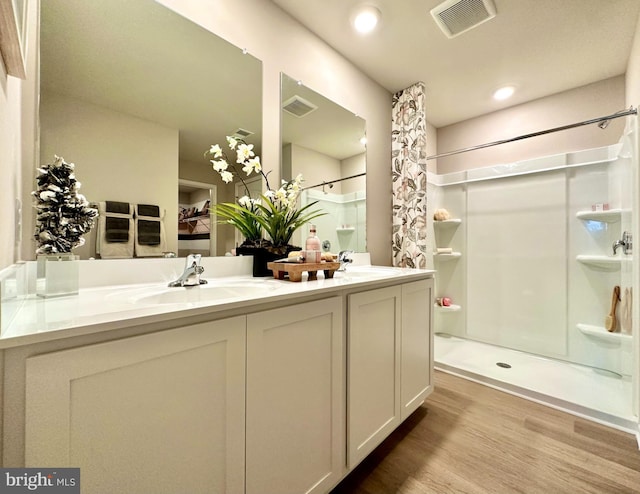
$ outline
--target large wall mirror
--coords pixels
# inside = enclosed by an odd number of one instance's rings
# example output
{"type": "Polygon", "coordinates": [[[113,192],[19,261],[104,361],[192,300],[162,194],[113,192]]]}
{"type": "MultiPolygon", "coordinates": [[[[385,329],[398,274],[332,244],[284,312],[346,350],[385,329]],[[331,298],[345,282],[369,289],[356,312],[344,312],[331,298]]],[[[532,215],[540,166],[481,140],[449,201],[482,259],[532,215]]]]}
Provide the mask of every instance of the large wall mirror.
{"type": "MultiPolygon", "coordinates": [[[[198,243],[197,250],[205,254],[222,255],[235,246],[234,229],[229,226],[215,224],[206,214],[207,201],[233,201],[235,194],[234,185],[221,182],[203,153],[213,144],[226,145],[225,136],[248,130],[247,141],[260,153],[262,129],[262,63],[255,58],[153,0],[120,0],[98,1],[76,0],[46,0],[41,3],[40,76],[40,163],[49,163],[55,154],[76,165],[76,176],[82,184],[81,192],[92,202],[111,201],[158,205],[165,212],[166,249],[175,252],[183,251],[177,237],[191,228],[190,237],[198,230],[199,240],[206,237],[207,222],[212,240],[198,243]]],[[[77,251],[84,259],[95,254],[95,232],[91,233],[88,243],[77,251]]],[[[188,243],[184,249],[192,250],[196,244],[188,243]]]]}
{"type": "MultiPolygon", "coordinates": [[[[304,189],[301,199],[303,204],[318,200],[317,207],[329,213],[314,220],[317,227],[317,233],[325,249],[335,253],[344,250],[366,252],[366,123],[363,119],[285,74],[281,74],[281,94],[282,110],[281,114],[282,150],[281,176],[286,180],[301,174],[304,178],[304,189]]],[[[293,243],[303,245],[307,233],[305,229],[293,243]]]]}

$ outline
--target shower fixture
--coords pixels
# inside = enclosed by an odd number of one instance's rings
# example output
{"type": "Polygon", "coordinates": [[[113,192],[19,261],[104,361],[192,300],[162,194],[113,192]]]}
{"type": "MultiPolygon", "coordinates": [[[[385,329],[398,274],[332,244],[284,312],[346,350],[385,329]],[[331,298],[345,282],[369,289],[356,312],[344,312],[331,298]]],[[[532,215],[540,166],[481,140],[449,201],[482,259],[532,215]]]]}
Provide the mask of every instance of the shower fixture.
{"type": "Polygon", "coordinates": [[[602,120],[598,125],[599,128],[603,129],[607,128],[610,122],[610,120],[602,120]]]}
{"type": "Polygon", "coordinates": [[[622,247],[624,255],[628,255],[632,254],[632,236],[630,232],[624,231],[622,237],[622,239],[617,241],[613,243],[613,255],[616,255],[618,247],[622,247]]]}
{"type": "Polygon", "coordinates": [[[325,190],[325,186],[328,186],[330,190],[331,189],[334,187],[334,184],[332,183],[323,182],[322,185],[322,191],[324,194],[328,194],[329,193],[325,190]]]}

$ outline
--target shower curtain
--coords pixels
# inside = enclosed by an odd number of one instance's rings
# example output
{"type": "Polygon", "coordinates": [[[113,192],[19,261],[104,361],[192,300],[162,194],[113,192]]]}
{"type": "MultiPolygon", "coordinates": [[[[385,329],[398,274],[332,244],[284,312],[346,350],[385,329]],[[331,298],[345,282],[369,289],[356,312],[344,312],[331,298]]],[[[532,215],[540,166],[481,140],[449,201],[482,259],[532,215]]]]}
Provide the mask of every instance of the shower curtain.
{"type": "Polygon", "coordinates": [[[427,228],[426,129],[425,100],[424,83],[420,82],[394,94],[392,105],[392,172],[393,194],[392,253],[394,266],[426,268],[427,228]]]}

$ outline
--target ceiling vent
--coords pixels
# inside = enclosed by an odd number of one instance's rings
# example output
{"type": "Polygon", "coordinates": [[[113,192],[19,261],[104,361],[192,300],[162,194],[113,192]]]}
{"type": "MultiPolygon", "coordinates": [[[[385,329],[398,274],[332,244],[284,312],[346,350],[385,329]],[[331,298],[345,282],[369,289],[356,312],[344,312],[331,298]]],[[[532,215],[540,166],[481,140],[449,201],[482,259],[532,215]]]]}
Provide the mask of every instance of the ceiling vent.
{"type": "Polygon", "coordinates": [[[236,139],[239,139],[244,140],[248,137],[254,133],[245,129],[239,128],[230,136],[236,139]]]}
{"type": "Polygon", "coordinates": [[[293,96],[284,102],[282,108],[289,113],[299,118],[303,117],[307,115],[317,109],[318,107],[312,103],[297,95],[293,96]]]}
{"type": "Polygon", "coordinates": [[[431,14],[438,25],[448,38],[452,38],[461,34],[491,19],[496,16],[496,9],[492,0],[448,0],[431,10],[431,14]]]}

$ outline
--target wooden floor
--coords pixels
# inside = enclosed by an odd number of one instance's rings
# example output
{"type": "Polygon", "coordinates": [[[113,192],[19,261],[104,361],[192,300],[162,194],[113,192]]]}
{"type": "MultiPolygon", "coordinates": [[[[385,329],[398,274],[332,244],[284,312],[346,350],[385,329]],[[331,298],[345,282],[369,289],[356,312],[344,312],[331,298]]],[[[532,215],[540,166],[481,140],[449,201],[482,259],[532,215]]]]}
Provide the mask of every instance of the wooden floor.
{"type": "Polygon", "coordinates": [[[444,373],[436,372],[436,389],[425,403],[339,485],[333,490],[333,494],[351,493],[374,494],[401,493],[484,493],[491,494],[514,493],[574,494],[583,493],[640,493],[640,452],[634,436],[444,373]]]}

